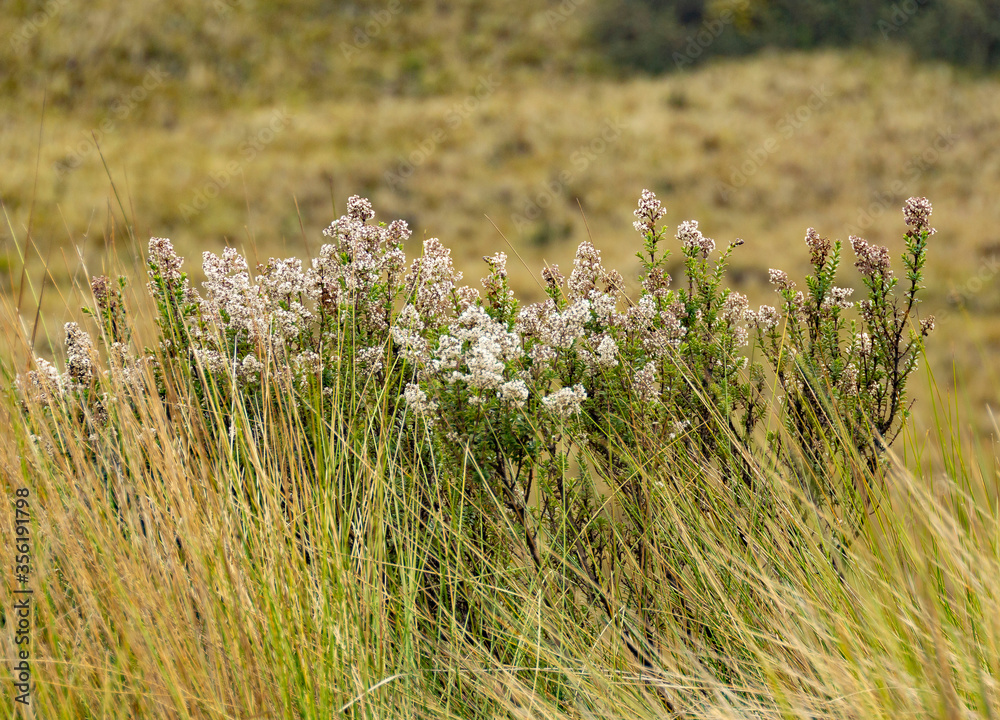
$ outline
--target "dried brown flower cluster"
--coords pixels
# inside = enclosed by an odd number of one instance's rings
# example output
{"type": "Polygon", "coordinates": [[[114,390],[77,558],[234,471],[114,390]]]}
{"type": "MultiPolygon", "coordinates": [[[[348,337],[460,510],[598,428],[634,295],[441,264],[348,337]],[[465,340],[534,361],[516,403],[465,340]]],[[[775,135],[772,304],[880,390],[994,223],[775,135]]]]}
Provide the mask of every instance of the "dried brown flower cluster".
{"type": "Polygon", "coordinates": [[[888,249],[882,246],[872,245],[857,236],[851,236],[850,241],[857,258],[856,266],[863,276],[871,278],[880,278],[887,281],[893,277],[890,267],[891,257],[888,249]]]}

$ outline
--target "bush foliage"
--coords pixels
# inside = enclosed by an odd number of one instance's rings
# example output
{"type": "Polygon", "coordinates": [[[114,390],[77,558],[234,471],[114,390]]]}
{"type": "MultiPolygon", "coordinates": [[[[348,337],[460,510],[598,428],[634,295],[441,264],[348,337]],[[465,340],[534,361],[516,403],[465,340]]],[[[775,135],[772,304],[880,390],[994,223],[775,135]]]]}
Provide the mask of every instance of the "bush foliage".
{"type": "MultiPolygon", "coordinates": [[[[760,591],[742,587],[737,564],[706,569],[685,536],[706,521],[722,523],[736,552],[747,552],[777,531],[796,558],[789,567],[771,566],[775,582],[790,582],[803,563],[842,573],[848,547],[866,532],[888,468],[886,452],[908,415],[906,387],[934,321],[915,317],[931,226],[927,199],[913,197],[905,204],[905,280],[894,276],[888,250],[851,237],[865,292],[855,308],[852,289],[835,286],[842,247],[809,228],[805,238],[813,269],[801,289],[780,269],[770,271],[779,304],[755,308],[724,284],[727,262],[742,240],[720,249],[689,220],[674,235],[686,274],[676,285],[665,269],[671,250],[661,202],[644,190],[635,213],[643,271],[638,298],[627,295],[622,275],[605,267],[591,242],[581,243],[568,277],[555,266],[543,269],[547,300],[522,307],[508,288],[505,254],[487,256],[483,292],[463,284],[443,243],[431,238],[408,265],[402,247],[410,232],[405,222],[376,223],[370,202],[354,195],[346,213],[324,232],[330,240],[307,267],[298,258],[272,259],[252,274],[244,257],[234,248],[204,255],[205,284],[196,292],[168,239],[150,239],[147,284],[157,309],[157,344],[138,352],[122,293],[126,280],[97,277],[91,282],[98,341],[74,322],[66,325],[66,371],[42,359],[16,382],[35,463],[55,476],[80,478],[94,472],[113,524],[127,537],[151,539],[159,514],[178,515],[175,499],[158,506],[136,490],[142,476],[161,473],[157,457],[174,454],[175,462],[221,468],[214,482],[231,496],[246,543],[262,522],[290,525],[289,550],[310,566],[332,560],[319,552],[334,538],[348,557],[374,552],[383,560],[374,580],[386,595],[409,600],[384,607],[391,624],[406,623],[414,637],[441,637],[446,618],[452,642],[472,643],[493,662],[517,667],[542,661],[516,642],[479,595],[486,581],[500,594],[534,587],[546,609],[576,627],[611,629],[627,659],[650,672],[662,662],[663,639],[680,632],[681,646],[704,656],[713,676],[730,683],[757,673],[755,643],[730,624],[731,606],[698,599],[705,582],[731,597],[741,613],[757,613],[760,591]],[[661,522],[679,505],[688,509],[679,525],[661,522]],[[310,511],[318,495],[326,515],[310,511]],[[387,529],[373,536],[373,520],[387,529]]],[[[566,700],[570,680],[560,672],[543,683],[553,698],[566,700]]],[[[471,715],[492,707],[482,697],[460,694],[471,715]]],[[[677,708],[678,698],[662,689],[653,693],[666,708],[677,708]]],[[[185,537],[172,539],[184,559],[185,537]]]]}
{"type": "MultiPolygon", "coordinates": [[[[720,252],[693,220],[681,223],[676,232],[686,276],[677,288],[666,271],[669,250],[661,203],[647,189],[639,200],[634,227],[643,239],[641,293],[631,299],[620,272],[606,268],[591,242],[581,243],[568,278],[555,265],[542,270],[548,299],[521,308],[508,286],[505,253],[484,258],[490,273],[481,281],[486,294],[462,282],[443,243],[431,238],[408,268],[402,246],[411,233],[403,220],[375,224],[372,204],[356,195],[348,200],[348,212],[324,232],[331,240],[306,269],[298,258],[272,259],[253,276],[238,250],[204,254],[204,294],[192,288],[169,239],[151,238],[149,245],[149,289],[155,301],[162,338],[143,360],[129,345],[129,320],[117,285],[102,275],[91,282],[95,306],[87,312],[101,321],[111,373],[142,392],[140,365],[150,364],[161,399],[180,380],[205,417],[238,403],[254,418],[277,394],[290,397],[324,422],[353,422],[362,408],[371,413],[387,388],[397,392],[375,435],[386,443],[422,435],[434,452],[426,461],[455,471],[471,461],[492,493],[505,501],[523,526],[532,489],[544,485],[543,505],[555,479],[574,452],[588,450],[613,477],[633,472],[621,458],[653,443],[660,451],[716,466],[734,489],[754,494],[749,460],[781,455],[782,429],[801,452],[795,470],[826,481],[811,493],[839,501],[851,478],[839,475],[846,457],[861,456],[873,471],[908,415],[906,385],[935,321],[915,318],[930,228],[930,203],[921,197],[907,200],[903,287],[891,269],[888,249],[850,237],[866,293],[851,318],[853,289],[835,286],[842,246],[809,229],[805,238],[813,270],[801,291],[780,268],[769,271],[780,304],[752,309],[744,296],[723,285],[728,259],[744,241],[738,239],[720,252]],[[844,429],[851,442],[841,447],[827,443],[830,428],[844,429]]],[[[70,407],[90,438],[108,421],[108,400],[98,392],[94,342],[76,323],[66,325],[67,366],[64,375],[44,360],[18,384],[27,395],[55,409],[54,396],[70,407]]],[[[597,497],[552,498],[553,505],[590,515],[597,497]]],[[[234,432],[233,418],[207,424],[218,437],[234,432]]],[[[558,513],[544,520],[557,525],[567,520],[558,513]]]]}

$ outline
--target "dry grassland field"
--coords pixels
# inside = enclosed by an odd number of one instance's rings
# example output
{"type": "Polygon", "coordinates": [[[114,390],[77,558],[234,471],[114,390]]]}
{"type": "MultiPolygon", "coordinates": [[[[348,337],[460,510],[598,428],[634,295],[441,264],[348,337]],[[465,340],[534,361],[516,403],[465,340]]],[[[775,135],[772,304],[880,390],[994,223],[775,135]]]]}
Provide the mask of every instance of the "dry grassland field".
{"type": "MultiPolygon", "coordinates": [[[[610,442],[573,455],[571,434],[556,434],[537,479],[518,485],[526,459],[494,459],[507,492],[524,491],[523,504],[474,516],[475,534],[434,535],[467,517],[440,499],[418,507],[394,452],[434,458],[452,435],[399,449],[381,436],[397,417],[313,438],[297,405],[266,443],[239,396],[198,389],[197,401],[233,417],[218,438],[189,416],[170,415],[179,391],[158,375],[162,406],[146,400],[113,468],[66,439],[65,464],[31,471],[43,437],[73,438],[69,425],[0,439],[4,501],[33,472],[32,522],[40,528],[32,648],[35,715],[8,694],[16,651],[10,553],[1,551],[0,717],[511,717],[997,717],[1000,617],[996,519],[1000,351],[1000,75],[924,59],[889,41],[844,48],[776,49],[697,62],[698,48],[655,76],[621,69],[593,46],[594,9],[631,5],[591,1],[90,0],[5,0],[0,16],[0,299],[3,310],[4,423],[30,428],[44,413],[21,404],[13,380],[38,356],[65,367],[67,321],[100,335],[99,324],[80,310],[94,304],[91,277],[124,274],[139,337],[153,338],[157,311],[146,290],[150,237],[169,238],[197,289],[206,278],[201,255],[235,247],[253,268],[274,258],[319,258],[331,222],[348,213],[347,197],[369,198],[379,221],[406,220],[408,260],[438,237],[467,282],[487,298],[501,297],[484,258],[506,252],[509,287],[523,306],[547,299],[542,269],[557,264],[569,278],[580,243],[589,241],[637,299],[646,273],[634,210],[645,188],[663,204],[672,288],[688,288],[678,226],[692,219],[720,251],[739,238],[722,281],[756,306],[781,303],[770,270],[779,267],[800,283],[811,270],[807,228],[845,245],[838,284],[866,293],[849,237],[888,247],[901,285],[906,279],[903,205],[922,196],[934,203],[918,316],[937,318],[908,389],[913,412],[894,450],[900,478],[882,505],[863,495],[869,514],[899,512],[853,534],[859,558],[812,566],[813,538],[841,532],[844,515],[798,520],[776,546],[760,549],[781,521],[722,495],[727,468],[752,474],[717,435],[704,439],[703,493],[662,507],[614,484],[629,465],[661,493],[678,479],[656,474],[670,453],[685,425],[628,427],[636,455],[613,462],[610,442]],[[350,478],[366,489],[331,500],[297,489],[300,478],[350,478]],[[141,478],[101,516],[84,491],[103,492],[122,467],[141,478]],[[620,505],[562,487],[565,473],[594,474],[599,491],[629,495],[620,505]],[[678,531],[642,530],[656,506],[678,531]],[[724,532],[729,510],[754,517],[736,534],[724,532]],[[103,549],[124,580],[104,588],[103,549]],[[333,436],[352,452],[319,460],[333,436]],[[565,506],[558,514],[542,501],[556,486],[565,506]],[[511,583],[509,591],[485,589],[491,572],[511,583]],[[178,422],[188,440],[158,443],[178,422]],[[565,539],[576,519],[595,534],[565,539]],[[563,673],[557,681],[538,669],[547,663],[563,673]],[[151,617],[148,634],[129,628],[151,617]]],[[[742,31],[731,13],[769,3],[744,2],[692,2],[728,19],[705,25],[701,48],[742,31]]],[[[860,445],[839,456],[830,441],[825,461],[855,478],[889,472],[860,445]]],[[[418,413],[452,406],[387,380],[371,407],[386,408],[403,396],[418,413]]],[[[740,440],[761,442],[782,410],[775,404],[740,440]]],[[[784,478],[775,508],[802,491],[776,463],[758,471],[784,478]]],[[[443,485],[472,471],[457,460],[432,472],[443,485]]],[[[887,36],[925,10],[898,12],[887,36]]],[[[560,400],[588,375],[569,373],[560,400]]],[[[475,500],[513,503],[500,489],[475,500]]],[[[4,509],[3,537],[18,532],[4,509]]]]}

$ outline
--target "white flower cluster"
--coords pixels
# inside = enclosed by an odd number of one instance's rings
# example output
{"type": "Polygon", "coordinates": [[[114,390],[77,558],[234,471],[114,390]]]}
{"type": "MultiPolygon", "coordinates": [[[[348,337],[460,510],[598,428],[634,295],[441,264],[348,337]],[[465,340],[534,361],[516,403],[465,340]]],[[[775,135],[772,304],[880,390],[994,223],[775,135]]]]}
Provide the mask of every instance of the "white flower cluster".
{"type": "Polygon", "coordinates": [[[478,292],[459,288],[458,284],[462,278],[462,274],[454,269],[449,250],[435,237],[424,242],[424,252],[422,257],[415,258],[404,281],[407,287],[415,293],[415,307],[423,318],[445,320],[454,316],[456,309],[456,296],[460,306],[469,307],[478,297],[478,292]]]}
{"type": "Polygon", "coordinates": [[[408,303],[400,312],[391,330],[392,337],[400,347],[400,355],[414,364],[424,364],[428,358],[428,342],[422,335],[425,325],[416,307],[408,303]]]}
{"type": "Polygon", "coordinates": [[[348,201],[348,214],[333,222],[322,234],[335,242],[321,246],[319,256],[312,261],[312,272],[309,276],[311,297],[328,313],[335,314],[347,306],[359,311],[358,320],[366,327],[385,329],[385,319],[373,303],[373,291],[384,275],[389,285],[395,285],[405,262],[405,256],[400,246],[411,234],[405,221],[397,220],[385,227],[367,223],[375,214],[368,199],[352,196],[348,201]]]}
{"type": "Polygon", "coordinates": [[[568,350],[574,343],[585,336],[585,324],[592,319],[591,304],[588,299],[579,299],[560,312],[553,301],[550,299],[542,303],[530,305],[522,309],[519,315],[517,327],[523,334],[537,337],[543,344],[556,349],[568,350]]]}
{"type": "Polygon", "coordinates": [[[932,212],[932,206],[929,200],[924,197],[911,197],[905,203],[903,209],[905,223],[917,232],[926,230],[930,236],[936,233],[936,229],[929,226],[929,219],[932,212]]]}
{"type": "Polygon", "coordinates": [[[438,404],[434,401],[430,400],[427,395],[417,384],[409,383],[405,388],[403,397],[407,405],[419,416],[429,420],[433,420],[433,416],[438,408],[438,404]]]}
{"type": "Polygon", "coordinates": [[[386,353],[385,348],[378,346],[373,346],[359,349],[356,358],[356,369],[362,373],[378,373],[384,366],[383,359],[386,353]]]}
{"type": "Polygon", "coordinates": [[[746,318],[748,323],[765,333],[767,333],[776,328],[781,318],[780,313],[772,306],[762,304],[757,312],[749,309],[746,312],[746,318]]]}
{"type": "Polygon", "coordinates": [[[661,268],[654,268],[650,272],[642,281],[642,286],[646,292],[658,299],[664,299],[668,296],[669,288],[673,278],[661,268]]]}
{"type": "Polygon", "coordinates": [[[657,380],[656,362],[650,361],[643,367],[635,372],[632,387],[634,393],[639,400],[643,402],[655,402],[658,398],[659,390],[656,386],[657,380]]]}
{"type": "Polygon", "coordinates": [[[854,290],[850,288],[832,287],[823,301],[823,308],[828,309],[849,309],[855,304],[847,299],[853,294],[854,290]]]}
{"type": "Polygon", "coordinates": [[[655,224],[665,213],[661,203],[652,191],[644,189],[641,194],[637,209],[633,213],[638,219],[632,224],[638,233],[644,236],[655,231],[655,224]]]}
{"type": "Polygon", "coordinates": [[[348,210],[348,216],[364,222],[375,217],[375,213],[373,207],[369,199],[354,195],[350,197],[347,202],[348,210]]]}
{"type": "Polygon", "coordinates": [[[301,353],[295,356],[292,361],[293,366],[297,375],[301,377],[314,376],[322,372],[324,365],[322,358],[319,354],[310,350],[301,353]]]}
{"type": "MultiPolygon", "coordinates": [[[[398,220],[386,226],[369,224],[375,213],[369,200],[355,196],[349,198],[347,214],[332,223],[323,233],[334,242],[324,244],[308,269],[297,258],[271,259],[251,278],[247,261],[235,248],[225,248],[220,257],[208,251],[203,255],[204,298],[186,290],[187,297],[197,303],[204,326],[191,324],[192,358],[209,373],[231,373],[240,384],[258,384],[267,365],[281,359],[287,371],[273,373],[276,381],[283,383],[289,369],[300,382],[321,371],[317,350],[335,337],[336,323],[345,321],[348,312],[364,331],[389,331],[388,310],[376,300],[374,290],[380,281],[390,288],[398,286],[406,259],[400,245],[411,236],[406,223],[398,220]]],[[[178,282],[182,260],[177,257],[169,240],[155,237],[150,242],[151,280],[158,272],[169,284],[178,282]]],[[[382,367],[382,347],[359,349],[358,362],[374,372],[382,367]]],[[[424,330],[420,318],[405,313],[397,333],[424,330]]],[[[430,259],[422,259],[440,275],[447,274],[432,242],[430,259]]],[[[407,352],[416,357],[426,353],[414,335],[407,352]]],[[[422,288],[417,297],[426,300],[427,288],[422,288]]]]}
{"type": "Polygon", "coordinates": [[[871,278],[882,278],[885,282],[893,278],[893,273],[889,268],[891,260],[891,255],[886,247],[871,244],[859,237],[851,235],[849,239],[857,257],[856,266],[862,275],[871,278]]]}
{"type": "Polygon", "coordinates": [[[652,295],[643,295],[637,304],[629,308],[624,317],[619,319],[619,323],[626,331],[634,333],[641,338],[644,350],[654,357],[662,358],[672,349],[679,347],[687,332],[681,320],[681,314],[685,310],[678,304],[672,304],[661,310],[657,310],[657,298],[652,295]]]}
{"type": "Polygon", "coordinates": [[[733,333],[734,343],[738,348],[749,344],[749,331],[744,322],[750,322],[754,316],[749,306],[747,297],[737,292],[730,292],[723,303],[721,317],[724,322],[728,323],[733,333]]]}
{"type": "Polygon", "coordinates": [[[451,383],[461,381],[478,392],[496,391],[505,383],[504,372],[506,364],[522,356],[523,352],[520,337],[500,323],[492,319],[481,305],[470,305],[448,328],[448,334],[441,338],[436,354],[432,358],[432,363],[441,368],[455,367],[447,381],[451,383]]]}
{"type": "MultiPolygon", "coordinates": [[[[25,399],[44,405],[59,401],[65,394],[77,392],[92,385],[98,374],[94,344],[90,335],[74,322],[65,323],[66,371],[61,375],[55,365],[42,358],[34,358],[36,369],[16,378],[15,386],[25,399]]],[[[137,393],[147,386],[143,367],[154,361],[152,357],[134,358],[125,343],[113,342],[109,349],[109,369],[103,373],[137,393]]],[[[96,416],[107,413],[106,404],[94,403],[93,408],[96,416]]]]}
{"type": "Polygon", "coordinates": [[[671,431],[668,436],[669,441],[675,440],[678,436],[682,436],[690,426],[690,420],[686,420],[684,421],[674,421],[671,425],[671,431]]]}
{"type": "Polygon", "coordinates": [[[873,344],[871,336],[865,332],[860,332],[855,335],[850,344],[847,351],[848,356],[856,357],[863,362],[870,358],[873,351],[873,344]]]}
{"type": "Polygon", "coordinates": [[[220,257],[206,251],[203,256],[203,269],[207,278],[204,284],[206,296],[201,305],[203,317],[219,329],[229,329],[235,331],[241,339],[257,347],[264,347],[272,341],[270,330],[270,309],[260,286],[251,282],[246,259],[234,248],[227,246],[220,257]]]}
{"type": "Polygon", "coordinates": [[[291,368],[301,383],[305,379],[304,370],[311,350],[298,351],[294,348],[300,335],[311,333],[310,324],[315,316],[304,303],[316,297],[318,274],[313,270],[303,271],[301,261],[294,258],[283,260],[271,258],[252,280],[247,261],[235,248],[227,247],[220,256],[205,251],[203,259],[205,297],[198,299],[202,317],[209,329],[208,334],[195,330],[191,352],[195,361],[203,370],[213,374],[229,373],[238,384],[245,386],[259,385],[274,358],[286,358],[285,371],[273,370],[271,374],[275,381],[284,386],[287,370],[291,368]],[[242,345],[248,346],[249,350],[239,350],[242,345]]]}
{"type": "Polygon", "coordinates": [[[88,333],[82,330],[76,322],[65,323],[67,356],[66,368],[68,377],[71,382],[84,386],[89,385],[95,374],[93,359],[94,350],[92,341],[88,333]]]}
{"type": "MultiPolygon", "coordinates": [[[[469,389],[468,402],[478,405],[493,397],[512,409],[523,409],[532,393],[527,380],[546,378],[562,357],[580,361],[590,376],[618,367],[620,351],[614,330],[634,327],[640,335],[651,335],[650,347],[661,355],[669,345],[676,346],[684,332],[674,307],[658,312],[655,301],[645,299],[640,312],[617,313],[618,296],[625,282],[618,273],[603,268],[599,251],[588,241],[579,246],[568,281],[555,267],[548,267],[542,275],[551,289],[559,290],[565,300],[558,303],[553,298],[523,307],[512,323],[497,321],[469,290],[457,287],[461,277],[452,267],[449,252],[436,240],[426,242],[424,256],[415,261],[405,281],[412,301],[401,310],[390,333],[402,357],[417,366],[420,388],[437,402],[436,389],[460,383],[469,389]],[[527,369],[521,361],[531,361],[527,369]]],[[[503,307],[511,298],[506,287],[506,256],[501,253],[485,259],[491,270],[484,283],[492,308],[503,307]]],[[[548,395],[543,401],[555,416],[568,418],[576,414],[587,395],[583,385],[576,384],[548,395]]]]}
{"type": "Polygon", "coordinates": [[[150,281],[146,286],[154,297],[160,296],[160,291],[156,285],[156,277],[160,278],[164,285],[163,289],[166,296],[161,299],[173,305],[176,299],[175,293],[179,291],[180,297],[184,302],[188,303],[197,301],[197,295],[191,287],[187,278],[181,271],[184,259],[177,255],[170,240],[165,238],[151,237],[148,246],[148,256],[150,267],[148,274],[150,281]]]}
{"type": "Polygon", "coordinates": [[[856,364],[852,362],[845,367],[840,378],[840,385],[841,389],[847,396],[852,397],[857,396],[858,392],[858,369],[856,364]]]}
{"type": "Polygon", "coordinates": [[[503,403],[510,405],[518,409],[522,409],[525,405],[530,393],[527,384],[522,379],[518,379],[507,382],[501,385],[498,396],[503,403]]]}
{"type": "Polygon", "coordinates": [[[248,354],[244,356],[237,369],[237,375],[245,384],[250,385],[258,384],[261,380],[261,374],[264,370],[264,364],[253,354],[248,354]]]}
{"type": "Polygon", "coordinates": [[[593,352],[586,349],[581,350],[580,354],[589,374],[595,374],[601,371],[606,371],[617,367],[619,349],[616,341],[609,335],[603,334],[590,338],[590,343],[594,348],[593,352]]]}
{"type": "Polygon", "coordinates": [[[183,264],[183,259],[177,255],[171,241],[165,238],[152,237],[149,241],[148,248],[149,262],[156,267],[148,272],[151,280],[158,274],[169,285],[176,284],[181,278],[182,274],[180,269],[183,264]]]}
{"type": "Polygon", "coordinates": [[[794,287],[794,283],[791,282],[786,272],[779,269],[771,268],[769,270],[769,283],[776,286],[780,289],[789,289],[794,287]]]}
{"type": "Polygon", "coordinates": [[[581,412],[581,404],[587,397],[587,393],[583,385],[577,384],[570,388],[563,388],[543,398],[542,402],[545,407],[557,417],[565,420],[581,412]]]}
{"type": "Polygon", "coordinates": [[[24,376],[19,375],[15,381],[15,386],[24,398],[32,402],[46,405],[62,396],[65,383],[57,368],[50,362],[42,358],[35,358],[35,363],[37,370],[30,371],[24,376]]]}
{"type": "Polygon", "coordinates": [[[296,258],[280,259],[271,258],[257,276],[260,292],[272,317],[274,329],[284,338],[292,338],[307,330],[309,324],[313,316],[303,301],[313,297],[316,284],[313,271],[303,271],[301,260],[296,258]]]}
{"type": "Polygon", "coordinates": [[[564,287],[565,281],[565,277],[560,271],[558,265],[545,266],[541,272],[542,277],[546,284],[548,289],[559,292],[564,287]]]}
{"type": "Polygon", "coordinates": [[[192,352],[196,364],[210,373],[217,374],[225,372],[229,366],[224,356],[219,351],[206,348],[203,346],[194,346],[192,352]]]}
{"type": "Polygon", "coordinates": [[[685,249],[699,251],[705,259],[715,249],[715,241],[711,238],[705,237],[699,229],[698,221],[694,220],[684,221],[678,228],[676,237],[682,244],[685,249]]]}
{"type": "Polygon", "coordinates": [[[723,303],[722,318],[725,322],[734,323],[743,322],[746,318],[747,312],[749,309],[749,304],[746,296],[737,292],[730,292],[723,303]]]}
{"type": "Polygon", "coordinates": [[[589,295],[590,291],[596,288],[597,284],[602,278],[603,268],[599,252],[589,241],[581,243],[574,259],[574,268],[570,275],[567,285],[570,299],[575,300],[586,299],[589,295]]]}

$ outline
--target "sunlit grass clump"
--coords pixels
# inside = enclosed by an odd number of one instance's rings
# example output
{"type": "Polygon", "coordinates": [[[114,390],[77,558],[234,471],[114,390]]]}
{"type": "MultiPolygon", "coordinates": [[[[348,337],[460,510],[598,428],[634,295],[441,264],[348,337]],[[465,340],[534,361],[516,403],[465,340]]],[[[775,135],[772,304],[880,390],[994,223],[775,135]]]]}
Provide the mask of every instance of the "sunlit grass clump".
{"type": "Polygon", "coordinates": [[[778,268],[770,272],[779,302],[755,308],[722,281],[739,239],[721,250],[689,220],[675,231],[685,277],[670,279],[664,207],[646,190],[635,213],[643,273],[637,298],[588,241],[580,245],[571,272],[545,267],[546,301],[521,307],[508,286],[505,254],[489,256],[482,290],[464,285],[443,243],[431,238],[410,263],[401,249],[410,232],[405,222],[376,223],[370,202],[354,196],[312,263],[272,259],[252,273],[238,250],[204,254],[204,287],[193,288],[169,239],[150,239],[147,280],[157,329],[144,338],[125,302],[126,279],[92,278],[92,328],[67,324],[65,370],[40,358],[25,372],[4,361],[9,384],[3,409],[12,430],[0,445],[6,496],[28,487],[33,526],[33,709],[40,717],[852,717],[988,717],[997,703],[1000,615],[995,471],[941,452],[951,473],[933,478],[909,471],[889,449],[907,429],[907,388],[934,322],[917,314],[932,228],[926,199],[907,200],[903,277],[895,276],[887,250],[851,237],[864,292],[836,286],[841,246],[809,228],[805,238],[813,270],[800,287],[778,268]]]}

